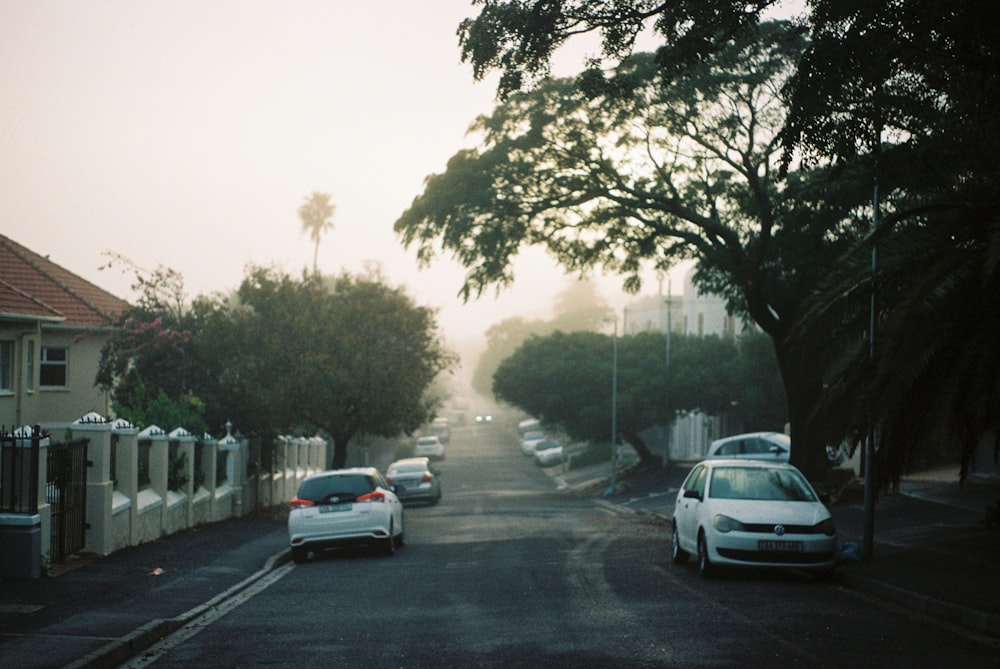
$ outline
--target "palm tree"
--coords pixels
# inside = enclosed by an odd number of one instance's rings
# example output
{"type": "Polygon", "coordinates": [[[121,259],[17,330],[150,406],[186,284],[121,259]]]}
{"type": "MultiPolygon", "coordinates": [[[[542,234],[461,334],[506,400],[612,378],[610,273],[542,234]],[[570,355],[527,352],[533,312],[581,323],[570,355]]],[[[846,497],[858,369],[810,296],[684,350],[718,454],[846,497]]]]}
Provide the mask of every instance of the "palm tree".
{"type": "Polygon", "coordinates": [[[313,273],[318,273],[317,261],[318,257],[318,249],[321,236],[326,232],[333,229],[332,217],[336,207],[330,202],[332,195],[314,190],[311,196],[307,197],[298,210],[299,216],[302,222],[302,233],[308,233],[314,244],[314,252],[313,273]]]}

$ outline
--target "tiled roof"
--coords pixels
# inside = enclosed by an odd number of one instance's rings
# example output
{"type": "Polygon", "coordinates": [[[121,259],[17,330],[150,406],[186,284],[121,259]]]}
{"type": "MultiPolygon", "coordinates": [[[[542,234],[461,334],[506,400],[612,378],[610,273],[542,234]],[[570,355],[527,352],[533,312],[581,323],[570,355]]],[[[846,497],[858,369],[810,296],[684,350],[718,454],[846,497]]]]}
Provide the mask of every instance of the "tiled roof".
{"type": "Polygon", "coordinates": [[[14,316],[51,321],[57,320],[64,325],[82,327],[96,327],[113,325],[126,306],[126,302],[10,239],[0,234],[0,316],[14,316]]]}

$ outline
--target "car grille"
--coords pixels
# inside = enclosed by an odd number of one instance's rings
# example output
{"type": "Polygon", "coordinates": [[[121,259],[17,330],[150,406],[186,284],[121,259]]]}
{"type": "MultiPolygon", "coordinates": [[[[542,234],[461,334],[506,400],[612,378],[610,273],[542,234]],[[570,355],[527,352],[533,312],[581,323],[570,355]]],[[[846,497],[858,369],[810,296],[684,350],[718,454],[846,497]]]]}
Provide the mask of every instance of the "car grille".
{"type": "Polygon", "coordinates": [[[834,552],[799,552],[742,550],[719,548],[717,553],[724,558],[746,562],[751,562],[793,564],[816,564],[830,561],[834,559],[834,552]]]}
{"type": "Polygon", "coordinates": [[[823,534],[822,525],[807,526],[799,525],[789,525],[778,523],[763,523],[759,524],[744,524],[742,529],[747,532],[754,533],[759,533],[774,534],[775,526],[781,524],[784,528],[786,535],[799,534],[823,534]]]}

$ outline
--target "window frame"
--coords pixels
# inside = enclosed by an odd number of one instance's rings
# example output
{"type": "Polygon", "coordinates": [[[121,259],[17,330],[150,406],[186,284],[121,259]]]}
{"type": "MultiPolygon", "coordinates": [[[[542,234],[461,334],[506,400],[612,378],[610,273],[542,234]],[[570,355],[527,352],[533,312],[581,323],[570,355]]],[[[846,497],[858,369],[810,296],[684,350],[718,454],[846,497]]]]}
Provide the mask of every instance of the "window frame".
{"type": "Polygon", "coordinates": [[[42,346],[39,364],[39,387],[52,389],[67,388],[69,379],[69,347],[61,346],[42,346]],[[62,370],[62,383],[57,384],[53,383],[46,383],[46,371],[60,369],[62,370]],[[64,356],[62,360],[51,360],[47,357],[50,351],[64,351],[64,356]]]}

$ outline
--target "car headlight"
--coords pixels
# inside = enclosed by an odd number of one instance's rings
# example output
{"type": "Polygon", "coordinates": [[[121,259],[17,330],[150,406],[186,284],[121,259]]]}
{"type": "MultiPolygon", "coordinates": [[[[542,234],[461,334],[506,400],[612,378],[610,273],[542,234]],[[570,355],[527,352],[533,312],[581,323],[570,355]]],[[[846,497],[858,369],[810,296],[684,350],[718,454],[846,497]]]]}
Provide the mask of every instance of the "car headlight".
{"type": "Polygon", "coordinates": [[[718,514],[712,518],[712,526],[718,531],[724,533],[732,531],[739,531],[745,529],[743,523],[726,515],[718,514]]]}
{"type": "Polygon", "coordinates": [[[834,521],[829,518],[819,524],[819,528],[825,535],[830,536],[834,536],[836,532],[834,521]]]}

